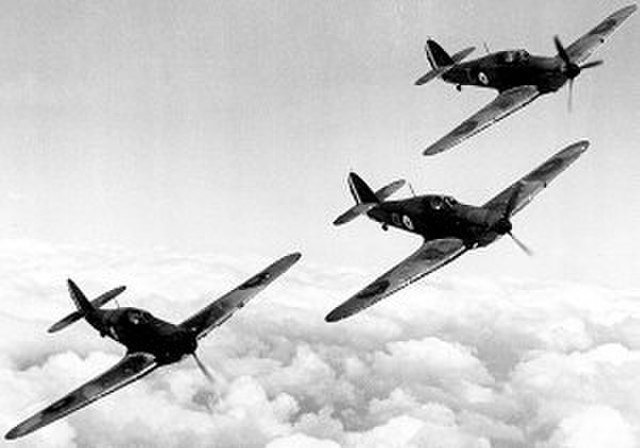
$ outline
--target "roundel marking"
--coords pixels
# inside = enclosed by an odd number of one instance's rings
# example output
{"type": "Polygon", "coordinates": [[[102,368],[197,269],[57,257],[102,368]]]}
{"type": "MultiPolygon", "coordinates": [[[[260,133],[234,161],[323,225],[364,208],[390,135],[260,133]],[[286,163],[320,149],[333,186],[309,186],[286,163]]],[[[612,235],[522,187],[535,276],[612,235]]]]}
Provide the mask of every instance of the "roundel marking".
{"type": "Polygon", "coordinates": [[[564,161],[559,158],[555,158],[548,161],[541,166],[533,172],[527,177],[534,180],[540,177],[543,177],[549,174],[553,173],[562,167],[564,161]]]}
{"type": "Polygon", "coordinates": [[[390,284],[388,280],[384,279],[370,285],[359,293],[356,297],[360,299],[364,299],[380,294],[384,292],[389,288],[390,284]]]}
{"type": "Polygon", "coordinates": [[[508,96],[502,96],[497,99],[494,104],[498,108],[502,110],[508,109],[510,107],[515,103],[514,99],[508,96]]]}
{"type": "Polygon", "coordinates": [[[474,120],[469,120],[460,125],[451,132],[452,136],[465,135],[473,131],[478,125],[478,121],[474,120]]]}
{"type": "Polygon", "coordinates": [[[409,217],[410,216],[404,215],[403,214],[402,221],[403,223],[406,228],[410,230],[414,230],[414,226],[413,223],[409,217]]]}
{"type": "Polygon", "coordinates": [[[271,274],[267,272],[256,275],[247,281],[239,287],[237,288],[242,290],[251,288],[259,286],[271,278],[271,274]]]}
{"type": "Polygon", "coordinates": [[[614,19],[609,18],[611,19],[606,20],[597,26],[589,33],[590,35],[605,34],[615,27],[616,27],[617,23],[618,22],[614,19]]]}
{"type": "Polygon", "coordinates": [[[478,79],[482,84],[487,85],[489,84],[489,79],[487,75],[483,72],[481,70],[478,74],[478,79]]]}

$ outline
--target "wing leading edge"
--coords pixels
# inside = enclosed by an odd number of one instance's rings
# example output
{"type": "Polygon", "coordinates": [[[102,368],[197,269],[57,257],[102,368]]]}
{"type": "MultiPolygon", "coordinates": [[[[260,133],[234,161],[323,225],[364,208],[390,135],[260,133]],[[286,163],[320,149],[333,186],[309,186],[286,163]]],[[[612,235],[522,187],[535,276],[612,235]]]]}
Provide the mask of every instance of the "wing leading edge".
{"type": "Polygon", "coordinates": [[[511,216],[515,215],[519,211],[523,209],[528,203],[554,179],[563,171],[574,162],[584,153],[589,146],[589,141],[583,140],[570,145],[557,153],[535,169],[487,202],[484,207],[500,211],[503,211],[511,199],[515,191],[518,190],[518,196],[514,207],[511,216]]]}
{"type": "Polygon", "coordinates": [[[536,99],[541,94],[535,86],[529,85],[527,86],[520,86],[501,92],[493,101],[466,120],[452,131],[424,150],[423,155],[430,156],[451,149],[460,143],[513,113],[536,99]]]}
{"type": "Polygon", "coordinates": [[[181,327],[189,329],[197,333],[198,338],[202,338],[213,329],[221,324],[232,316],[238,309],[243,307],[247,302],[277,278],[284,273],[295,263],[300,259],[301,254],[297,253],[293,253],[280,259],[246,281],[238,287],[230,292],[224,295],[203,309],[180,324],[181,327]]]}
{"type": "Polygon", "coordinates": [[[457,258],[467,250],[462,241],[454,238],[427,241],[415,252],[392,269],[381,276],[372,283],[340,305],[328,314],[324,320],[334,322],[343,319],[359,312],[371,306],[380,300],[394,293],[426,275],[442,267],[457,258]]]}
{"type": "Polygon", "coordinates": [[[148,353],[132,353],[127,355],[111,368],[50,405],[13,428],[5,435],[5,439],[15,439],[30,433],[88,405],[93,402],[147,375],[158,367],[155,357],[148,353]]]}

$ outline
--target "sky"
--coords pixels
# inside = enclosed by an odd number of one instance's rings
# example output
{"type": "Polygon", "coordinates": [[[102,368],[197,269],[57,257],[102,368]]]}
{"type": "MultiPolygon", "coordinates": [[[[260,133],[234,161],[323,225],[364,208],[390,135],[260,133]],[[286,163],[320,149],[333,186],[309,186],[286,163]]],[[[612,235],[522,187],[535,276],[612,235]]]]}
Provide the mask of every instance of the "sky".
{"type": "Polygon", "coordinates": [[[417,237],[395,231],[384,234],[364,218],[337,230],[330,222],[351,204],[345,177],[352,168],[375,187],[397,178],[406,178],[418,193],[446,192],[469,204],[481,204],[566,145],[585,137],[593,143],[590,151],[515,221],[516,231],[540,256],[528,260],[507,240],[461,261],[453,269],[461,273],[580,280],[586,278],[602,284],[637,286],[640,204],[635,199],[639,159],[634,144],[638,139],[637,82],[638,27],[632,17],[597,54],[606,64],[584,74],[576,81],[574,112],[567,113],[567,91],[543,98],[493,128],[440,157],[424,158],[420,152],[494,97],[493,91],[469,88],[459,95],[451,85],[436,82],[418,89],[412,82],[428,69],[422,46],[429,35],[451,52],[475,44],[481,56],[483,41],[493,50],[524,47],[534,54],[553,55],[556,33],[568,45],[620,5],[586,1],[545,3],[521,1],[515,9],[496,1],[440,2],[158,2],[133,5],[129,2],[10,2],[0,9],[0,147],[0,236],[10,240],[24,238],[53,243],[116,246],[136,251],[164,248],[192,253],[270,253],[301,250],[312,263],[341,263],[382,272],[416,248],[417,237]]]}
{"type": "MultiPolygon", "coordinates": [[[[582,74],[575,82],[573,112],[567,112],[567,89],[545,97],[447,153],[426,159],[420,152],[492,99],[495,92],[438,83],[417,87],[412,83],[428,69],[422,45],[429,35],[452,53],[473,44],[481,56],[484,42],[492,50],[523,48],[534,54],[554,55],[553,35],[568,45],[626,2],[558,2],[478,0],[474,1],[338,2],[74,1],[25,1],[0,4],[0,241],[3,275],[3,373],[17,392],[3,404],[2,425],[9,428],[35,402],[43,404],[109,364],[120,351],[79,326],[55,341],[40,334],[54,316],[69,311],[63,280],[77,276],[95,294],[122,283],[130,287],[129,303],[169,317],[184,316],[181,296],[204,304],[203,294],[222,293],[283,254],[299,250],[304,255],[275,297],[265,294],[262,308],[246,309],[211,346],[213,364],[226,371],[229,383],[208,413],[232,433],[251,423],[250,417],[234,425],[224,418],[241,415],[242,392],[257,397],[272,420],[255,430],[251,446],[285,446],[288,437],[319,439],[318,446],[373,446],[373,440],[407,427],[417,447],[431,429],[456,439],[443,446],[579,446],[590,421],[608,421],[629,447],[639,444],[637,394],[628,372],[638,373],[638,257],[640,213],[638,82],[640,33],[637,16],[630,18],[594,56],[606,64],[582,74]],[[514,233],[536,251],[529,259],[508,238],[470,254],[339,327],[324,328],[321,318],[332,308],[412,252],[421,242],[416,236],[391,230],[385,233],[364,218],[337,229],[330,222],[352,204],[345,178],[354,169],[375,188],[398,178],[408,179],[417,193],[447,193],[466,203],[480,205],[562,148],[586,137],[592,147],[514,220],[514,233]],[[323,403],[325,391],[305,392],[327,374],[347,396],[323,403]],[[480,329],[477,319],[489,327],[488,350],[470,336],[480,329]],[[567,374],[571,390],[556,400],[552,384],[567,374]],[[396,379],[387,363],[405,367],[417,376],[396,379]],[[31,388],[51,377],[62,379],[45,390],[31,388]],[[412,365],[413,353],[426,363],[432,354],[442,363],[412,365]],[[617,382],[613,391],[599,377],[612,372],[617,382]],[[288,383],[273,384],[281,368],[289,371],[288,383]],[[578,379],[585,370],[595,382],[584,385],[578,379]],[[433,391],[416,379],[433,378],[433,391]],[[377,337],[377,324],[389,332],[377,337]]],[[[194,423],[204,419],[198,374],[189,364],[140,388],[150,404],[169,403],[173,412],[193,411],[194,423]]],[[[106,418],[104,408],[63,426],[60,446],[74,439],[78,446],[94,446],[97,441],[78,429],[87,421],[93,429],[106,418]]]]}

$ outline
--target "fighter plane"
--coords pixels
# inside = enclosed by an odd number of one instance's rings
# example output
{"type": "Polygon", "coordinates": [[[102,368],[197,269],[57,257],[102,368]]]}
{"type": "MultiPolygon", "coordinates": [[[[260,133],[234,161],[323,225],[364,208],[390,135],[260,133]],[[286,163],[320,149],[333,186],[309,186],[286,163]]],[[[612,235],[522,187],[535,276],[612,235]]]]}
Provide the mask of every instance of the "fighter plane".
{"type": "Polygon", "coordinates": [[[68,290],[78,310],[51,326],[50,332],[58,331],[76,321],[83,318],[103,336],[107,336],[125,346],[127,351],[123,358],[111,368],[24,421],[5,434],[5,439],[16,439],[39,429],[149,374],[159,367],[177,362],[189,355],[193,356],[199,368],[210,381],[214,378],[196,355],[198,341],[227,320],[253,297],[291,267],[300,257],[300,253],[293,253],[280,259],[178,325],[161,320],[145,310],[129,307],[104,310],[99,307],[124,291],[124,287],[114,289],[90,302],[84,294],[72,280],[68,280],[68,290]]]}
{"type": "Polygon", "coordinates": [[[329,313],[324,320],[334,322],[359,312],[432,272],[451,262],[469,250],[487,246],[506,234],[512,237],[518,246],[530,255],[530,250],[513,235],[511,219],[558,175],[576,160],[589,146],[588,141],[580,141],[565,148],[480,207],[460,203],[451,196],[430,194],[393,201],[384,200],[400,188],[405,181],[399,180],[374,193],[357,174],[351,172],[348,177],[348,184],[356,205],[341,215],[334,221],[334,225],[342,225],[365,213],[371,219],[382,224],[383,231],[393,227],[419,235],[423,238],[423,243],[418,250],[329,313]]]}
{"type": "Polygon", "coordinates": [[[438,44],[433,39],[428,39],[425,46],[426,56],[432,70],[416,81],[415,85],[422,85],[437,78],[456,85],[458,90],[467,85],[496,89],[499,93],[494,100],[425,150],[424,155],[434,155],[452,148],[472,136],[527,105],[542,95],[556,91],[569,82],[569,110],[571,106],[572,90],[574,80],[583,70],[599,66],[604,62],[599,60],[584,63],[618,27],[636,11],[637,7],[634,3],[613,13],[586,34],[565,48],[557,36],[554,39],[557,55],[550,57],[532,55],[523,49],[496,52],[467,62],[461,62],[474,50],[473,46],[451,56],[438,44]]]}

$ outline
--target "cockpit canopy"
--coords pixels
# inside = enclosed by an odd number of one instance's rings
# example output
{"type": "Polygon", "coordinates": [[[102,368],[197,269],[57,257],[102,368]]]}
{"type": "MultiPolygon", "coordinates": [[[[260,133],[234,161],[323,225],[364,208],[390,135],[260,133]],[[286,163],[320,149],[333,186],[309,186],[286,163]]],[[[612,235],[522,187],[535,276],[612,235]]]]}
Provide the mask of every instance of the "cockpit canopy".
{"type": "Polygon", "coordinates": [[[457,204],[457,202],[454,198],[450,196],[438,195],[429,195],[426,199],[429,207],[434,210],[440,210],[444,208],[451,208],[457,204]]]}
{"type": "Polygon", "coordinates": [[[127,319],[128,317],[129,322],[135,325],[143,324],[148,322],[151,320],[151,316],[148,312],[136,309],[130,309],[127,314],[127,319]]]}
{"type": "Polygon", "coordinates": [[[519,64],[524,63],[528,61],[530,57],[529,53],[525,50],[521,49],[519,50],[514,50],[504,51],[497,54],[497,58],[499,63],[510,64],[519,64]]]}

